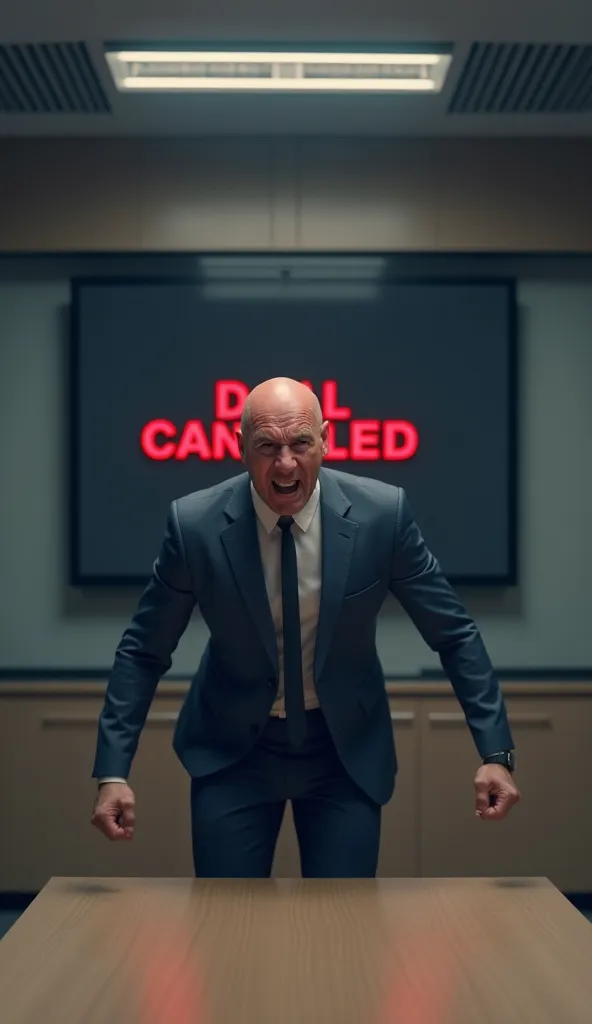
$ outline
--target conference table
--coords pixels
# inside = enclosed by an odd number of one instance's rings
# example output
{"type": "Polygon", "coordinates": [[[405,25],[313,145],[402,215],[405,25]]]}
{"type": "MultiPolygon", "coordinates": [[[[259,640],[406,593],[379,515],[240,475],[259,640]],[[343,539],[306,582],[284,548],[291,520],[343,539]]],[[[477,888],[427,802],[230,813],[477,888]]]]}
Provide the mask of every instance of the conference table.
{"type": "Polygon", "coordinates": [[[592,926],[546,878],[426,878],[359,880],[284,879],[238,880],[56,877],[52,878],[0,943],[0,1021],[4,1024],[487,1024],[589,1024],[592,1020],[592,926]]]}

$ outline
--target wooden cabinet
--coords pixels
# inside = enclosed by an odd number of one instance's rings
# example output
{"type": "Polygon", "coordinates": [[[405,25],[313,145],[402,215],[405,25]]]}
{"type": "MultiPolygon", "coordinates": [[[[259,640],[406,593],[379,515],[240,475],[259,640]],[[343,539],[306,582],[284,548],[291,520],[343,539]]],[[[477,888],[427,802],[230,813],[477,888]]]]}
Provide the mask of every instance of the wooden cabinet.
{"type": "Polygon", "coordinates": [[[0,698],[0,817],[2,833],[0,840],[0,891],[38,891],[53,875],[146,876],[190,876],[193,871],[191,852],[188,778],[171,747],[172,729],[180,701],[160,698],[149,715],[133,768],[132,783],[136,798],[136,833],[132,843],[111,843],[89,824],[96,792],[96,782],[91,779],[97,723],[103,700],[97,697],[61,697],[0,698]]]}
{"type": "MultiPolygon", "coordinates": [[[[592,892],[592,828],[589,751],[592,728],[592,684],[524,684],[507,687],[506,702],[519,757],[517,780],[523,799],[505,822],[488,824],[475,818],[473,777],[480,762],[460,707],[447,684],[408,683],[389,687],[399,769],[394,796],[383,810],[379,875],[383,877],[442,876],[546,876],[562,891],[592,892]]],[[[136,833],[133,843],[110,843],[89,824],[97,786],[90,776],[95,749],[97,721],[103,703],[103,687],[97,684],[0,684],[0,892],[37,892],[53,875],[192,877],[189,779],[171,747],[173,728],[186,687],[166,683],[159,688],[142,735],[130,780],[136,795],[136,833]]],[[[296,876],[300,872],[298,849],[289,807],[279,837],[274,866],[276,876],[296,876]]]]}
{"type": "Polygon", "coordinates": [[[393,724],[398,762],[398,769],[394,795],[382,810],[381,845],[378,870],[379,877],[412,877],[418,874],[418,859],[420,847],[419,822],[420,779],[418,758],[420,732],[421,700],[391,697],[391,717],[393,724]]]}
{"type": "Polygon", "coordinates": [[[518,758],[516,777],[522,800],[504,822],[486,823],[475,816],[473,777],[480,763],[460,708],[453,697],[425,700],[421,723],[421,841],[420,872],[422,876],[495,876],[523,875],[548,877],[560,890],[576,892],[592,890],[592,826],[589,749],[592,732],[592,697],[562,696],[517,697],[509,695],[506,702],[518,758]]]}

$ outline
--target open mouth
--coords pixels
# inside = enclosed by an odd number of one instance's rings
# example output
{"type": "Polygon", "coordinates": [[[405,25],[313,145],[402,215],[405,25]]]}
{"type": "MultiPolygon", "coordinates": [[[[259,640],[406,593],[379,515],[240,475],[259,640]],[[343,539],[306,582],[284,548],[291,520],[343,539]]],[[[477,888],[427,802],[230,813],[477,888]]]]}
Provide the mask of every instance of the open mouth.
{"type": "Polygon", "coordinates": [[[274,489],[277,494],[288,496],[296,494],[299,488],[299,481],[292,482],[287,484],[282,484],[274,480],[272,483],[274,489]]]}

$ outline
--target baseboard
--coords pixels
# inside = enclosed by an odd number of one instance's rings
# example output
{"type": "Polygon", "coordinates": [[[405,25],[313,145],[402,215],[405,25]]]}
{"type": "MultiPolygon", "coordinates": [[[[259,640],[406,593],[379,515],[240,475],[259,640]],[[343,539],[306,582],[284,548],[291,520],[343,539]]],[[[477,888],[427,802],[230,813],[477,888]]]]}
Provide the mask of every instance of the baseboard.
{"type": "Polygon", "coordinates": [[[592,892],[587,892],[583,893],[564,893],[565,897],[580,911],[592,911],[592,892]]]}
{"type": "Polygon", "coordinates": [[[33,892],[0,892],[0,911],[25,911],[39,893],[33,892]]]}

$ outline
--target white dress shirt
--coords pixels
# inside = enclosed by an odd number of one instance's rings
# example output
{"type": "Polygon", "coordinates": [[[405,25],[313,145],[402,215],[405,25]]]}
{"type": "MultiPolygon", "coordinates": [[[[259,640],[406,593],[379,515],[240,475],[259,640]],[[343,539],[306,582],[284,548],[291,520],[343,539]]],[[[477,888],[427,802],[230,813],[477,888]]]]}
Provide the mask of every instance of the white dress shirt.
{"type": "MultiPolygon", "coordinates": [[[[320,485],[318,481],[308,503],[295,515],[292,529],[297,557],[304,696],[306,711],[319,706],[315,685],[313,668],[320,600],[322,574],[321,569],[322,551],[320,500],[320,485]]],[[[251,485],[252,498],[256,513],[261,556],[268,598],[276,633],[280,674],[278,694],[271,713],[285,718],[283,668],[282,594],[281,589],[281,529],[276,525],[280,516],[266,505],[251,485]]]]}
{"type": "MultiPolygon", "coordinates": [[[[301,626],[302,660],[304,697],[306,711],[319,706],[314,677],[314,659],[322,580],[322,540],[320,498],[320,484],[317,480],[314,491],[305,506],[294,517],[292,532],[295,542],[298,571],[299,601],[301,626]]],[[[256,515],[261,558],[269,604],[276,633],[279,668],[279,685],[277,697],[271,711],[272,716],[285,717],[283,666],[282,600],[281,591],[281,531],[277,524],[279,516],[262,500],[251,483],[251,493],[256,515]]],[[[98,780],[100,784],[107,782],[126,782],[122,777],[106,777],[98,780]]]]}

